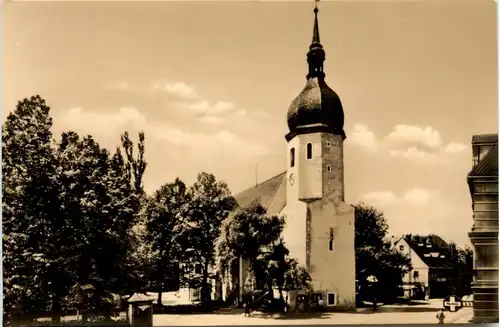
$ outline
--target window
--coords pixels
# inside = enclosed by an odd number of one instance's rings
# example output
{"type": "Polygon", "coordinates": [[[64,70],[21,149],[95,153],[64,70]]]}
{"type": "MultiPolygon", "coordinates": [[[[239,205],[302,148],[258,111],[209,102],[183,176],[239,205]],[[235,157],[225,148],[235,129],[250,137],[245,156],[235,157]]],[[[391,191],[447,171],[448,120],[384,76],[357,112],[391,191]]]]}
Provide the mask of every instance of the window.
{"type": "Polygon", "coordinates": [[[327,165],[327,171],[330,172],[331,170],[331,165],[327,165]]]}
{"type": "Polygon", "coordinates": [[[478,164],[479,160],[479,146],[473,146],[473,166],[476,166],[478,164]]]}
{"type": "Polygon", "coordinates": [[[419,271],[414,271],[413,273],[413,277],[414,279],[418,279],[419,277],[419,271]]]}
{"type": "Polygon", "coordinates": [[[329,251],[333,251],[334,246],[333,242],[334,244],[334,235],[333,228],[330,228],[329,245],[329,251]]]}
{"type": "Polygon", "coordinates": [[[335,306],[336,304],[336,294],[332,292],[330,293],[331,292],[327,293],[327,305],[330,306],[335,306]]]}
{"type": "Polygon", "coordinates": [[[202,269],[200,268],[202,268],[200,264],[196,264],[195,267],[195,274],[200,274],[202,273],[202,269]]]}
{"type": "Polygon", "coordinates": [[[327,147],[330,147],[331,145],[331,143],[329,142],[327,142],[327,147]]]}
{"type": "Polygon", "coordinates": [[[474,183],[474,192],[477,193],[497,193],[498,191],[498,183],[474,183]]]}
{"type": "Polygon", "coordinates": [[[307,159],[312,159],[312,143],[308,143],[306,148],[307,152],[306,150],[307,154],[307,159]]]}
{"type": "Polygon", "coordinates": [[[400,251],[404,251],[404,245],[400,245],[399,248],[400,251]]]}
{"type": "Polygon", "coordinates": [[[290,167],[294,167],[295,159],[295,148],[291,148],[290,151],[290,167]]]}
{"type": "Polygon", "coordinates": [[[473,147],[473,166],[477,165],[479,162],[479,161],[483,159],[492,147],[492,145],[476,145],[474,146],[473,147]]]}

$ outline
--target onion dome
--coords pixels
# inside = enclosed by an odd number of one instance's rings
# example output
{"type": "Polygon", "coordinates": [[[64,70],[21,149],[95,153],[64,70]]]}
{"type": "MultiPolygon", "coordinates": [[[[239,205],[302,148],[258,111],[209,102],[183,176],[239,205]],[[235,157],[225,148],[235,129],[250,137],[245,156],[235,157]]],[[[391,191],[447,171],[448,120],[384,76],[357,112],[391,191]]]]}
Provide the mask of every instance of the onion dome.
{"type": "Polygon", "coordinates": [[[339,97],[325,82],[325,75],[323,69],[323,64],[325,60],[325,52],[320,42],[318,22],[318,10],[315,6],[314,11],[315,17],[313,34],[313,38],[307,56],[309,71],[306,77],[307,79],[306,86],[290,105],[287,115],[288,125],[290,131],[286,136],[287,141],[291,139],[298,134],[316,132],[325,132],[340,135],[345,139],[344,124],[344,114],[342,104],[339,97]]]}

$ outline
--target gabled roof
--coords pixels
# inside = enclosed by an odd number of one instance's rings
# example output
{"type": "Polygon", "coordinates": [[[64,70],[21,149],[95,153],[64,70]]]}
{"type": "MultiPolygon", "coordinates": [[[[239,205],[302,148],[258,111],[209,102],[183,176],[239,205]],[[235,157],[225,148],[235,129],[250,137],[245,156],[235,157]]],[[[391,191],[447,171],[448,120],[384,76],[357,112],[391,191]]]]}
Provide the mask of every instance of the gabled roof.
{"type": "Polygon", "coordinates": [[[143,293],[134,293],[128,300],[129,303],[146,302],[152,302],[155,300],[148,295],[143,293]]]}
{"type": "Polygon", "coordinates": [[[286,204],[286,171],[269,179],[235,195],[235,199],[240,207],[246,207],[256,201],[266,209],[268,214],[273,215],[279,214],[286,204]]]}
{"type": "Polygon", "coordinates": [[[468,177],[498,177],[498,143],[490,149],[484,158],[480,160],[478,164],[474,167],[468,175],[468,177]]]}
{"type": "Polygon", "coordinates": [[[451,268],[451,261],[450,254],[451,256],[450,246],[439,236],[430,234],[432,235],[405,235],[403,238],[411,248],[429,268],[451,268]],[[433,256],[432,253],[438,253],[438,256],[433,256]],[[441,258],[441,254],[446,257],[441,258]]]}

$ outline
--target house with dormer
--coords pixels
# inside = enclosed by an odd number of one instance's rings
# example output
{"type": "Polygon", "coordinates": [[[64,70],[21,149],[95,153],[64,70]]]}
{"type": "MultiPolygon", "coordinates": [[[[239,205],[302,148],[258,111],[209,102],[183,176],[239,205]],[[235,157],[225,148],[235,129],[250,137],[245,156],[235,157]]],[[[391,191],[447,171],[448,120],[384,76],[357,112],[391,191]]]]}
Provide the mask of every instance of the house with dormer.
{"type": "Polygon", "coordinates": [[[401,237],[392,243],[396,250],[410,257],[412,268],[403,278],[403,296],[414,299],[435,298],[443,298],[449,295],[450,285],[452,278],[451,250],[449,245],[440,237],[436,235],[413,235],[409,234],[401,237]]]}

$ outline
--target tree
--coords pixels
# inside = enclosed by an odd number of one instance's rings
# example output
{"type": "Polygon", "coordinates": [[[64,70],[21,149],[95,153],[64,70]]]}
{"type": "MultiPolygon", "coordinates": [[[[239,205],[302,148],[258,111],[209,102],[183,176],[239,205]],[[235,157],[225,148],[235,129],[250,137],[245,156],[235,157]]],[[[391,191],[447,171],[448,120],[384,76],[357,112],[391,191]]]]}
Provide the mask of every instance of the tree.
{"type": "Polygon", "coordinates": [[[179,262],[179,256],[181,249],[179,249],[177,237],[180,233],[180,229],[183,221],[182,212],[183,207],[187,204],[189,199],[186,186],[178,177],[174,182],[165,184],[150,198],[147,201],[141,213],[145,217],[147,232],[146,241],[152,245],[152,250],[156,253],[154,261],[152,265],[156,268],[152,277],[153,287],[158,288],[158,303],[161,304],[161,298],[162,290],[177,285],[172,285],[176,279],[179,262]]]}
{"type": "Polygon", "coordinates": [[[403,276],[410,270],[411,264],[410,258],[405,256],[392,247],[391,243],[386,238],[388,226],[382,213],[376,209],[363,203],[359,203],[355,208],[355,233],[356,277],[360,291],[359,296],[362,298],[371,297],[375,294],[370,294],[367,278],[374,275],[378,281],[377,285],[378,290],[383,289],[384,293],[378,294],[378,298],[382,298],[385,302],[393,299],[397,296],[398,288],[402,283],[403,276]]]}
{"type": "Polygon", "coordinates": [[[52,310],[54,323],[60,322],[61,300],[69,290],[72,278],[70,250],[72,246],[72,227],[67,220],[61,219],[61,210],[59,172],[55,156],[51,128],[50,108],[38,94],[18,102],[14,112],[10,113],[2,127],[3,220],[4,290],[4,309],[7,317],[14,307],[25,317],[32,317],[41,311],[52,310]]]}
{"type": "Polygon", "coordinates": [[[461,247],[457,247],[455,243],[450,243],[450,260],[452,271],[451,289],[451,293],[461,297],[462,296],[471,294],[472,290],[471,286],[473,279],[473,251],[471,247],[466,245],[462,249],[461,247]]]}
{"type": "Polygon", "coordinates": [[[214,265],[215,256],[215,242],[219,236],[221,223],[236,206],[236,201],[231,195],[226,183],[225,182],[217,181],[214,175],[206,173],[199,173],[197,180],[188,190],[190,201],[184,206],[182,215],[184,216],[185,220],[182,232],[179,238],[181,248],[185,249],[184,253],[184,260],[188,264],[200,264],[201,270],[202,301],[207,301],[209,298],[209,267],[214,265]]]}
{"type": "Polygon", "coordinates": [[[307,286],[311,278],[303,267],[299,267],[295,259],[288,257],[289,251],[284,244],[282,234],[285,222],[283,217],[267,215],[265,209],[257,201],[249,206],[235,210],[222,224],[220,237],[217,242],[217,265],[220,272],[224,275],[241,258],[248,261],[250,268],[245,286],[247,290],[264,287],[271,291],[274,285],[279,289],[280,297],[283,298],[282,290],[307,286]]]}

